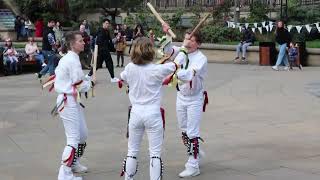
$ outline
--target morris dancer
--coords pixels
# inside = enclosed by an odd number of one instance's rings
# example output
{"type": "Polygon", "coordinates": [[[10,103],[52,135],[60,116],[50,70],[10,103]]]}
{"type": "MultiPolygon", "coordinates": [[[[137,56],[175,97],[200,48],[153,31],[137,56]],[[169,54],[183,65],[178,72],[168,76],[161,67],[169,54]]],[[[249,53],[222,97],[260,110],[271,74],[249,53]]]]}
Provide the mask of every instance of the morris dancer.
{"type": "Polygon", "coordinates": [[[141,37],[136,39],[134,43],[131,56],[132,62],[128,64],[120,75],[121,79],[130,86],[129,97],[132,107],[130,115],[129,128],[128,151],[127,156],[124,161],[121,176],[125,175],[125,180],[132,180],[137,171],[138,162],[137,162],[140,146],[145,129],[146,131],[149,141],[150,163],[150,180],[162,180],[163,167],[161,157],[161,153],[164,130],[164,125],[160,108],[162,96],[162,82],[164,78],[175,71],[178,67],[175,62],[171,62],[163,64],[153,64],[152,62],[155,54],[151,40],[145,37],[141,37]]]}
{"type": "MultiPolygon", "coordinates": [[[[177,90],[176,112],[179,126],[182,132],[182,139],[184,144],[187,148],[189,158],[185,165],[185,170],[178,175],[182,177],[196,176],[200,174],[199,163],[199,151],[200,153],[199,145],[200,133],[200,121],[202,117],[202,113],[205,109],[205,106],[208,102],[207,94],[204,90],[204,79],[207,72],[207,57],[198,49],[201,44],[201,34],[196,30],[190,38],[191,31],[186,33],[183,45],[181,48],[167,44],[164,49],[165,53],[173,54],[172,58],[174,58],[178,65],[181,65],[181,69],[177,71],[176,76],[178,79],[177,90]]],[[[163,24],[163,29],[166,33],[170,27],[166,24],[163,24]]]]}
{"type": "Polygon", "coordinates": [[[89,91],[93,84],[89,76],[85,77],[81,67],[81,64],[79,58],[79,53],[84,50],[84,42],[80,32],[70,32],[65,35],[66,40],[66,44],[69,50],[67,54],[60,60],[55,72],[55,80],[54,85],[55,91],[59,94],[57,98],[57,104],[56,108],[58,111],[64,125],[67,142],[62,155],[61,167],[59,171],[58,180],[82,180],[82,177],[75,177],[73,172],[82,173],[87,171],[87,167],[80,164],[80,158],[83,154],[86,146],[87,132],[87,127],[81,103],[79,103],[79,93],[89,91]]]}

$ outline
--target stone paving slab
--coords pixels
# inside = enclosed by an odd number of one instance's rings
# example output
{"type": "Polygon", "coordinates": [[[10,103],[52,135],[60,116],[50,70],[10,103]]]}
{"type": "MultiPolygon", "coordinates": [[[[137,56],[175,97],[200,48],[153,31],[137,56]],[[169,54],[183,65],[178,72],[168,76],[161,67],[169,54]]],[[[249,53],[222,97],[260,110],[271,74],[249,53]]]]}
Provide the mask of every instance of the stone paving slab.
{"type": "MultiPolygon", "coordinates": [[[[287,180],[304,179],[311,180],[320,178],[320,156],[319,131],[320,101],[317,96],[320,91],[319,67],[305,67],[303,71],[277,72],[266,66],[223,64],[214,64],[210,63],[208,67],[208,77],[206,81],[206,88],[209,94],[209,105],[202,121],[201,132],[205,142],[202,146],[207,155],[201,162],[201,175],[191,179],[198,180],[268,180],[272,179],[287,180]]],[[[65,143],[63,126],[59,118],[51,118],[50,111],[55,101],[56,95],[41,89],[33,74],[26,74],[16,76],[0,77],[0,180],[50,180],[56,179],[62,151],[65,143]]],[[[129,101],[124,89],[119,90],[116,85],[111,83],[108,71],[104,68],[98,71],[98,83],[96,87],[96,97],[83,101],[86,106],[85,111],[89,131],[88,146],[82,162],[90,168],[90,172],[83,175],[84,180],[112,180],[119,179],[123,159],[127,150],[127,141],[125,137],[129,101]]],[[[175,108],[176,91],[172,88],[166,88],[163,103],[166,110],[167,123],[165,133],[163,152],[163,158],[165,165],[164,179],[180,179],[177,175],[183,168],[186,158],[186,151],[180,140],[180,133],[177,127],[175,108]]],[[[139,160],[139,169],[136,180],[147,180],[149,176],[148,163],[148,145],[146,135],[142,142],[139,160]]],[[[122,69],[116,67],[114,73],[118,76],[122,69]]]]}

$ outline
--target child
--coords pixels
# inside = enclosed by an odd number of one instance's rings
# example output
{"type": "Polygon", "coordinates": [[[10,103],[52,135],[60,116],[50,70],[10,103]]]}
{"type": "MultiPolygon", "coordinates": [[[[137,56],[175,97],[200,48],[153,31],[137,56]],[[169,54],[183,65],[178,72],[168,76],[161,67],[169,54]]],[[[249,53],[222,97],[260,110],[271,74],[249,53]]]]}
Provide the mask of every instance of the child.
{"type": "Polygon", "coordinates": [[[116,45],[117,61],[117,66],[115,67],[119,67],[119,61],[121,56],[121,67],[123,67],[124,61],[124,53],[127,43],[126,45],[126,41],[124,37],[122,36],[121,35],[120,31],[117,35],[115,43],[116,45]]]}
{"type": "Polygon", "coordinates": [[[14,47],[13,47],[11,39],[7,39],[5,43],[5,49],[3,53],[4,58],[4,62],[13,74],[17,74],[18,68],[18,57],[17,59],[18,54],[14,47]]]}
{"type": "Polygon", "coordinates": [[[302,69],[302,64],[301,66],[300,62],[296,61],[299,59],[297,59],[298,55],[298,51],[297,46],[298,48],[297,43],[295,46],[293,42],[290,43],[290,48],[288,50],[289,60],[290,70],[294,69],[292,68],[294,64],[295,65],[298,66],[301,71],[302,69]]]}
{"type": "Polygon", "coordinates": [[[155,53],[150,39],[146,37],[138,37],[134,43],[131,56],[132,61],[128,64],[120,75],[121,79],[130,86],[129,97],[132,107],[130,115],[129,126],[128,153],[123,165],[123,169],[121,175],[125,175],[125,180],[132,180],[137,171],[137,158],[144,131],[146,130],[149,142],[150,162],[150,180],[162,180],[162,166],[161,153],[163,138],[163,130],[164,126],[160,109],[162,94],[162,82],[164,78],[175,71],[178,67],[175,62],[171,62],[164,64],[154,64],[152,63],[155,53]]]}

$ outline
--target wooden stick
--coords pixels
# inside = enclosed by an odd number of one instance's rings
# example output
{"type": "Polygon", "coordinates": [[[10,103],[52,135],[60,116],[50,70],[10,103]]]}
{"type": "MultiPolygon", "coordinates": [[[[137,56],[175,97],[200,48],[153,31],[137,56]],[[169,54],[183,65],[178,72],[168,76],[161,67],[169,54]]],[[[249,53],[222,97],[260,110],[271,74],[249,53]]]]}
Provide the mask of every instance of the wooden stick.
{"type": "MultiPolygon", "coordinates": [[[[161,24],[165,24],[165,22],[160,15],[154,8],[151,3],[148,2],[147,5],[152,12],[161,24]]],[[[170,28],[168,31],[168,32],[172,38],[176,38],[176,36],[170,28]]]]}
{"type": "MultiPolygon", "coordinates": [[[[98,49],[98,45],[95,45],[93,57],[93,62],[92,69],[93,67],[92,71],[93,70],[92,76],[92,80],[95,84],[96,82],[96,71],[97,63],[98,49]]],[[[92,97],[95,97],[94,88],[93,86],[92,89],[92,97]]]]}
{"type": "Polygon", "coordinates": [[[198,24],[193,30],[190,35],[191,38],[192,36],[195,32],[199,30],[200,27],[205,21],[209,16],[211,14],[207,14],[198,24]]]}

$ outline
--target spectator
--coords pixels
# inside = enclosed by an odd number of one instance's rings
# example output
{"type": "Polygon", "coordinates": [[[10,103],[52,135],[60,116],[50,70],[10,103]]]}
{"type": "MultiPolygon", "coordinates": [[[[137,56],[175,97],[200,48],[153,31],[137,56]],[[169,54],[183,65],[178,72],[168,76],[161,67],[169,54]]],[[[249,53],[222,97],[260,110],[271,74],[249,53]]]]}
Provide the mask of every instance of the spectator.
{"type": "Polygon", "coordinates": [[[81,24],[79,30],[82,36],[83,40],[85,44],[84,46],[84,50],[82,52],[81,51],[79,55],[80,57],[80,61],[83,68],[88,69],[90,68],[91,57],[90,42],[90,37],[85,30],[85,25],[81,24]]]}
{"type": "Polygon", "coordinates": [[[5,48],[3,52],[3,60],[6,67],[7,65],[7,69],[9,69],[12,74],[17,74],[18,72],[18,54],[14,47],[13,47],[11,39],[7,39],[5,42],[5,48]]]}
{"type": "Polygon", "coordinates": [[[236,49],[236,56],[234,60],[235,61],[237,61],[239,58],[241,50],[242,52],[242,56],[241,60],[244,62],[246,62],[246,53],[248,46],[252,45],[254,42],[254,36],[250,29],[248,29],[244,26],[242,26],[241,33],[242,31],[242,36],[241,41],[238,45],[236,49]]]}
{"type": "Polygon", "coordinates": [[[289,65],[287,56],[286,51],[287,47],[289,44],[291,40],[291,38],[290,34],[287,29],[284,28],[284,24],[283,21],[278,21],[276,31],[276,41],[279,45],[279,52],[276,64],[271,68],[277,71],[279,70],[278,66],[283,62],[285,66],[284,69],[285,70],[289,70],[289,65]]]}
{"type": "Polygon", "coordinates": [[[25,21],[25,20],[22,16],[20,19],[20,25],[21,23],[20,28],[20,34],[22,38],[23,36],[23,40],[26,36],[25,21]]]}
{"type": "Polygon", "coordinates": [[[35,24],[35,37],[42,37],[43,31],[43,25],[44,27],[43,20],[42,19],[38,19],[35,24]]]}
{"type": "Polygon", "coordinates": [[[125,24],[123,25],[122,36],[125,36],[126,40],[127,41],[131,41],[132,38],[133,40],[133,34],[132,29],[125,24]]]}
{"type": "Polygon", "coordinates": [[[133,35],[133,39],[136,39],[137,37],[141,37],[145,36],[144,31],[141,24],[138,24],[135,29],[133,35]]]}
{"type": "Polygon", "coordinates": [[[82,24],[85,26],[85,31],[90,37],[90,27],[87,21],[88,20],[83,20],[82,24]]]}
{"type": "Polygon", "coordinates": [[[25,23],[24,23],[26,35],[26,37],[30,37],[31,35],[31,31],[32,27],[31,29],[32,24],[30,20],[28,19],[26,19],[25,23]]]}
{"type": "Polygon", "coordinates": [[[37,73],[38,78],[41,80],[41,77],[47,73],[48,73],[51,75],[55,74],[54,73],[55,67],[55,60],[56,58],[55,53],[57,50],[57,46],[56,41],[55,34],[53,30],[54,24],[55,26],[55,21],[53,20],[49,20],[47,24],[47,26],[44,30],[43,35],[42,48],[42,52],[45,58],[48,62],[47,66],[42,69],[39,73],[37,73]]]}
{"type": "Polygon", "coordinates": [[[122,32],[121,27],[119,24],[117,24],[115,29],[114,30],[114,36],[117,36],[119,32],[122,32]]]}
{"type": "Polygon", "coordinates": [[[57,21],[54,27],[53,28],[53,29],[57,43],[58,42],[61,46],[62,42],[63,36],[63,31],[59,21],[57,21]]]}
{"type": "Polygon", "coordinates": [[[41,54],[37,45],[38,44],[34,42],[34,38],[33,37],[29,37],[28,40],[28,42],[25,47],[26,54],[28,55],[28,59],[31,60],[35,59],[39,65],[41,65],[43,67],[47,66],[46,65],[44,61],[44,57],[43,54],[41,54]]]}
{"type": "Polygon", "coordinates": [[[17,36],[16,37],[17,42],[21,36],[21,17],[20,16],[16,16],[16,18],[14,22],[14,28],[16,32],[17,36]]]}
{"type": "Polygon", "coordinates": [[[293,65],[298,66],[301,71],[302,69],[302,65],[299,63],[298,63],[297,59],[298,61],[297,57],[298,59],[298,48],[297,50],[298,45],[296,44],[295,46],[293,42],[290,43],[290,48],[288,50],[289,60],[290,70],[294,69],[293,68],[293,65]]]}
{"type": "MultiPolygon", "coordinates": [[[[97,69],[102,67],[104,60],[111,77],[111,82],[118,82],[119,79],[114,76],[114,68],[112,58],[110,52],[115,52],[115,49],[110,36],[109,28],[110,24],[110,20],[109,19],[105,19],[103,22],[103,27],[98,30],[96,39],[96,43],[98,46],[98,50],[97,69]]],[[[92,71],[90,71],[89,75],[92,75],[92,71]]]]}
{"type": "Polygon", "coordinates": [[[121,67],[123,67],[124,63],[124,52],[127,44],[126,43],[125,37],[121,35],[121,33],[119,32],[116,37],[115,40],[116,49],[117,57],[117,66],[115,67],[120,67],[119,65],[120,57],[121,59],[121,67]]]}
{"type": "Polygon", "coordinates": [[[150,28],[149,31],[148,36],[153,46],[154,46],[155,36],[154,31],[153,33],[153,29],[150,28]]]}

